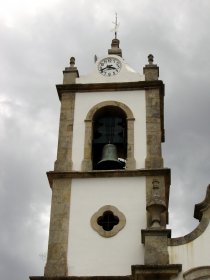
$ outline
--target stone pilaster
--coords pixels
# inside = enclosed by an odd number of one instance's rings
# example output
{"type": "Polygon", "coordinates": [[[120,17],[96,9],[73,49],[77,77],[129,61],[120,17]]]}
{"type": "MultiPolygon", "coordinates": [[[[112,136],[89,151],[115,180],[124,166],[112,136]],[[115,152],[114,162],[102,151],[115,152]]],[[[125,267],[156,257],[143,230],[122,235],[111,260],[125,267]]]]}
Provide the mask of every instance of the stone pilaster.
{"type": "Polygon", "coordinates": [[[150,89],[146,91],[146,123],[147,145],[147,156],[145,162],[145,167],[148,168],[162,168],[163,166],[163,161],[161,147],[161,141],[162,137],[161,132],[161,123],[160,102],[160,98],[159,89],[150,89]]]}
{"type": "Polygon", "coordinates": [[[48,277],[61,276],[67,276],[68,274],[67,258],[68,246],[69,224],[70,206],[71,184],[71,179],[56,179],[53,181],[52,192],[51,213],[49,234],[48,251],[47,262],[45,267],[45,271],[44,275],[48,277]]]}
{"type": "MultiPolygon", "coordinates": [[[[147,142],[147,157],[145,161],[145,168],[163,168],[163,162],[161,148],[161,142],[163,138],[162,136],[161,121],[162,116],[161,115],[161,109],[162,103],[161,105],[160,88],[146,90],[146,120],[147,142]]],[[[159,74],[159,69],[157,65],[153,64],[153,55],[149,55],[148,60],[149,64],[145,65],[143,69],[145,76],[145,81],[154,81],[158,80],[159,74]]]]}
{"type": "Polygon", "coordinates": [[[92,132],[92,119],[86,119],[85,122],[85,136],[84,153],[84,158],[82,162],[82,171],[91,171],[92,169],[92,132]]]}
{"type": "MultiPolygon", "coordinates": [[[[75,97],[75,93],[70,92],[60,94],[61,104],[60,117],[59,136],[58,140],[57,159],[54,167],[55,171],[68,171],[72,170],[72,147],[73,129],[74,115],[75,97]]],[[[63,84],[76,84],[76,79],[79,75],[77,68],[75,65],[75,58],[71,56],[70,63],[70,67],[66,67],[63,73],[63,84]]]]}
{"type": "Polygon", "coordinates": [[[128,132],[127,139],[127,151],[126,168],[127,170],[131,170],[136,168],[136,161],[134,157],[134,120],[136,119],[132,118],[127,118],[127,134],[128,132]]]}
{"type": "Polygon", "coordinates": [[[58,144],[57,155],[57,159],[55,162],[55,171],[68,171],[72,170],[72,144],[73,132],[74,114],[75,98],[75,94],[73,93],[63,93],[61,97],[61,105],[60,118],[59,135],[58,144]]]}

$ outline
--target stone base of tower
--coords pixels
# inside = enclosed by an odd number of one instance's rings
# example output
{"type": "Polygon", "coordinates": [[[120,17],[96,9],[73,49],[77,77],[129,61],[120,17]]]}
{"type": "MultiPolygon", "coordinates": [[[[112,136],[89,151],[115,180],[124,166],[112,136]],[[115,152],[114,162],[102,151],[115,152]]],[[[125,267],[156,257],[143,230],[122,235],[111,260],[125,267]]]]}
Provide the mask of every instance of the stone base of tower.
{"type": "Polygon", "coordinates": [[[124,276],[70,276],[56,276],[52,277],[42,276],[34,276],[28,277],[32,280],[146,280],[165,279],[163,280],[172,279],[170,278],[178,275],[178,274],[182,269],[182,265],[180,264],[170,264],[166,265],[133,265],[131,269],[132,269],[132,275],[124,276]]]}
{"type": "Polygon", "coordinates": [[[131,280],[131,276],[59,276],[55,277],[37,276],[29,276],[30,280],[131,280]]]}

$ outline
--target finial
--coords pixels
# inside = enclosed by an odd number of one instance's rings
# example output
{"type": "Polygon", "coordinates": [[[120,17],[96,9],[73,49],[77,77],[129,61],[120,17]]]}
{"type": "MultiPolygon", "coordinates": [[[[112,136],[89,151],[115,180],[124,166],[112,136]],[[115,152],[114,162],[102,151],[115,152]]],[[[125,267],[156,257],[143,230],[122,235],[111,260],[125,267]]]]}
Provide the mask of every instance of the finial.
{"type": "Polygon", "coordinates": [[[119,26],[120,22],[119,24],[118,21],[117,13],[115,13],[115,22],[111,22],[114,24],[114,27],[112,31],[114,31],[115,37],[116,40],[117,38],[117,33],[119,26]]]}
{"type": "Polygon", "coordinates": [[[70,67],[74,67],[75,65],[75,59],[76,58],[72,57],[70,59],[70,67]]]}
{"type": "Polygon", "coordinates": [[[117,17],[117,13],[115,13],[115,22],[112,23],[115,25],[113,30],[111,31],[114,31],[115,37],[113,40],[112,38],[111,49],[108,50],[108,54],[112,54],[117,55],[121,57],[122,57],[122,51],[119,47],[119,43],[120,43],[119,39],[117,39],[117,31],[119,27],[118,19],[117,17]]]}
{"type": "Polygon", "coordinates": [[[151,54],[149,54],[148,57],[148,61],[150,65],[152,65],[154,60],[154,56],[151,54]]]}
{"type": "Polygon", "coordinates": [[[75,58],[73,57],[71,57],[69,62],[70,66],[69,67],[65,67],[65,70],[63,72],[63,84],[75,84],[76,82],[76,78],[80,77],[79,76],[79,73],[77,67],[75,67],[75,58]]]}
{"type": "Polygon", "coordinates": [[[151,54],[149,54],[148,57],[148,65],[147,63],[143,69],[144,74],[145,76],[145,80],[147,81],[158,80],[159,74],[159,68],[156,63],[155,65],[153,62],[154,60],[154,56],[151,54]]]}

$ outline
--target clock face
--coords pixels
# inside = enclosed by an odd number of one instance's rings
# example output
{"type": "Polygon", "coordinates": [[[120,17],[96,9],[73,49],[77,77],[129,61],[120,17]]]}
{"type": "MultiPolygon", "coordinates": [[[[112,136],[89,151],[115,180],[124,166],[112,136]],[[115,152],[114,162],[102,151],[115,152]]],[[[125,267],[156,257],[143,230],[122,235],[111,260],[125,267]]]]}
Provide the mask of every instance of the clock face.
{"type": "Polygon", "coordinates": [[[112,76],[117,75],[120,71],[122,66],[121,61],[114,57],[108,57],[101,60],[98,65],[98,70],[101,75],[106,76],[112,76]]]}

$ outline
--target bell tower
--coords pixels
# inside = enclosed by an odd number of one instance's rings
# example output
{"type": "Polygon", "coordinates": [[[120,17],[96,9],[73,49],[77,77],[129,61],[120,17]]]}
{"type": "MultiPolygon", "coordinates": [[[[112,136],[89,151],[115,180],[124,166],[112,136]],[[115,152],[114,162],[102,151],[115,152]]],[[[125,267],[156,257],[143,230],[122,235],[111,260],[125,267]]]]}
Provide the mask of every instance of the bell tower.
{"type": "Polygon", "coordinates": [[[148,55],[148,63],[144,66],[142,75],[134,70],[123,59],[119,41],[115,35],[107,55],[96,60],[92,73],[80,77],[73,56],[70,60],[70,64],[63,72],[63,83],[56,86],[61,105],[57,157],[54,170],[47,173],[52,193],[52,199],[48,251],[47,260],[43,279],[69,279],[73,277],[101,277],[133,279],[152,279],[169,278],[178,274],[181,269],[179,265],[170,265],[167,244],[170,232],[166,227],[168,220],[168,205],[170,181],[170,169],[164,167],[160,144],[164,141],[164,84],[159,78],[159,68],[153,61],[153,55],[148,55]]]}

